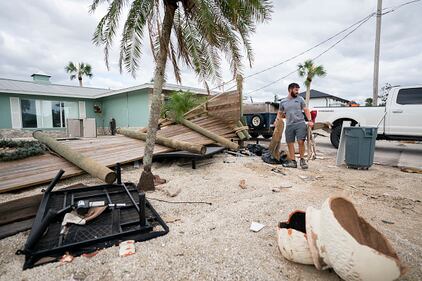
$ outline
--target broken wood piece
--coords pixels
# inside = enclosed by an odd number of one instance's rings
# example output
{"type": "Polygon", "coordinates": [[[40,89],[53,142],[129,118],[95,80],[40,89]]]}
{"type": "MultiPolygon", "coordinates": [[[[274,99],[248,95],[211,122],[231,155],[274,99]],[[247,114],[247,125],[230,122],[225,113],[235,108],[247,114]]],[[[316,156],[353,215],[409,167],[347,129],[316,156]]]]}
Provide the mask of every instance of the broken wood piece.
{"type": "Polygon", "coordinates": [[[413,173],[422,174],[422,170],[420,169],[409,167],[404,167],[400,169],[403,172],[409,173],[413,173]]]}
{"type": "Polygon", "coordinates": [[[247,188],[246,184],[246,180],[245,179],[241,179],[243,180],[240,180],[239,187],[243,189],[246,189],[247,188]]]}
{"type": "Polygon", "coordinates": [[[268,148],[270,153],[271,153],[272,157],[279,161],[281,156],[280,145],[284,127],[284,122],[281,118],[276,122],[275,126],[271,141],[268,148]]]}
{"type": "Polygon", "coordinates": [[[219,143],[225,147],[234,150],[238,150],[239,146],[238,144],[234,143],[229,140],[210,131],[192,122],[185,119],[181,119],[181,124],[213,140],[219,143]]]}
{"type": "Polygon", "coordinates": [[[85,156],[71,148],[66,145],[59,142],[54,139],[41,131],[33,131],[33,137],[46,145],[55,152],[65,159],[77,166],[91,175],[100,179],[110,184],[116,180],[116,175],[114,171],[96,161],[89,157],[85,156]]]}
{"type": "Polygon", "coordinates": [[[244,124],[243,123],[242,121],[238,121],[237,124],[238,126],[242,127],[246,127],[242,132],[245,136],[247,140],[251,139],[251,134],[250,136],[248,129],[249,131],[249,127],[244,124]]]}
{"type": "MultiPolygon", "coordinates": [[[[161,136],[157,136],[156,139],[156,143],[165,146],[175,149],[179,150],[183,150],[198,154],[204,155],[206,152],[206,148],[204,145],[196,144],[191,143],[177,140],[168,138],[161,136]]],[[[146,133],[138,132],[132,130],[120,128],[118,128],[117,133],[131,138],[138,139],[144,141],[146,141],[147,135],[146,133]]]]}
{"type": "Polygon", "coordinates": [[[159,175],[154,175],[153,181],[154,179],[154,184],[155,186],[163,184],[167,182],[166,179],[162,179],[159,175]]]}

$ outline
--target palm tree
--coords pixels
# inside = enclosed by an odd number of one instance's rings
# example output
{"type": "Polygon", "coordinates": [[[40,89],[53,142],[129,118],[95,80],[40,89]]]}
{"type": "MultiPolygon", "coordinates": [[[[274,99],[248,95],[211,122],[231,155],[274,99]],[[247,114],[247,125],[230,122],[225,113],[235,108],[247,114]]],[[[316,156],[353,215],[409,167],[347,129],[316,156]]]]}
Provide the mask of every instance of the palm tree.
{"type": "Polygon", "coordinates": [[[195,95],[190,92],[178,91],[172,93],[169,97],[167,101],[165,102],[161,111],[161,117],[165,118],[169,117],[179,123],[181,119],[183,119],[185,113],[199,105],[203,104],[206,100],[206,98],[195,95]]]}
{"type": "Polygon", "coordinates": [[[93,75],[92,72],[92,68],[90,64],[84,63],[82,62],[77,64],[77,67],[73,62],[69,62],[67,66],[65,66],[65,71],[70,74],[70,80],[75,80],[73,79],[78,78],[80,87],[84,86],[83,85],[82,82],[83,76],[87,76],[91,79],[93,75]]]}
{"type": "MultiPolygon", "coordinates": [[[[257,22],[263,22],[269,19],[272,7],[271,0],[246,0],[242,1],[208,0],[108,0],[109,5],[106,13],[99,22],[93,37],[94,44],[104,46],[105,62],[109,67],[109,51],[116,34],[120,17],[127,5],[129,8],[120,43],[120,56],[119,60],[120,72],[124,68],[134,76],[139,66],[143,45],[144,33],[148,32],[149,41],[156,64],[154,76],[154,86],[148,126],[148,132],[143,160],[144,168],[138,187],[143,190],[153,189],[153,176],[151,172],[152,157],[160,113],[162,87],[163,87],[167,58],[171,61],[176,80],[181,82],[180,67],[180,62],[192,68],[203,81],[210,79],[214,82],[219,82],[221,78],[220,66],[222,53],[227,57],[234,76],[241,71],[243,57],[241,48],[243,43],[250,66],[253,58],[250,36],[255,30],[257,22]]],[[[104,0],[93,0],[90,9],[93,13],[104,0]]]]}
{"type": "Polygon", "coordinates": [[[316,66],[312,60],[307,60],[302,64],[298,64],[298,72],[299,76],[305,78],[306,76],[305,84],[307,88],[306,93],[306,106],[309,107],[311,84],[315,76],[322,77],[326,76],[326,71],[322,65],[316,66]]]}

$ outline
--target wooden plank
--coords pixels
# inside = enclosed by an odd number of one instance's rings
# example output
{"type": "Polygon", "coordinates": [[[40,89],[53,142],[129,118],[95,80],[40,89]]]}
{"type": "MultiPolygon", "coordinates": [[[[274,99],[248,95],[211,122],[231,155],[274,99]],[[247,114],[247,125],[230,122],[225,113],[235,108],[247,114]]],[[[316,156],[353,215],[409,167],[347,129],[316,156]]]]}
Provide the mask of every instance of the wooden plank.
{"type": "Polygon", "coordinates": [[[32,218],[25,220],[16,222],[9,224],[0,226],[0,239],[2,239],[16,234],[27,230],[31,229],[33,224],[34,218],[32,218]]]}

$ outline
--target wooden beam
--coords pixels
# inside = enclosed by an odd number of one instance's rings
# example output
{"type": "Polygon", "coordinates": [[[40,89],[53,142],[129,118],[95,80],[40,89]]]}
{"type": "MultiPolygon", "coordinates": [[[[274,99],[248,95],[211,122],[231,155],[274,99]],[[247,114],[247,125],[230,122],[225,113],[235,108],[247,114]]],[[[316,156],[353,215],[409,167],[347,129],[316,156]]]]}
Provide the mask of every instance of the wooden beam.
{"type": "MultiPolygon", "coordinates": [[[[157,135],[156,139],[156,143],[164,146],[172,148],[178,150],[183,150],[198,154],[204,155],[206,152],[206,147],[203,145],[198,144],[194,144],[187,142],[177,140],[157,135]]],[[[147,134],[145,133],[140,132],[136,132],[132,130],[120,128],[118,128],[117,133],[131,138],[138,139],[144,141],[146,141],[147,134]]]]}
{"type": "Polygon", "coordinates": [[[284,127],[284,123],[283,119],[279,119],[278,122],[276,122],[274,130],[271,141],[269,146],[269,150],[271,154],[275,159],[280,160],[281,153],[280,152],[280,148],[281,140],[283,132],[284,127]]]}
{"type": "Polygon", "coordinates": [[[110,169],[96,161],[91,158],[87,157],[65,145],[57,141],[51,137],[41,131],[33,131],[33,137],[46,145],[56,153],[63,157],[65,159],[77,166],[91,175],[100,179],[110,184],[116,180],[116,174],[110,169]]]}
{"type": "Polygon", "coordinates": [[[211,139],[222,145],[227,148],[234,150],[238,150],[239,146],[238,144],[234,143],[229,140],[210,131],[200,126],[199,126],[192,122],[185,119],[181,119],[181,124],[205,136],[206,137],[211,139]]]}

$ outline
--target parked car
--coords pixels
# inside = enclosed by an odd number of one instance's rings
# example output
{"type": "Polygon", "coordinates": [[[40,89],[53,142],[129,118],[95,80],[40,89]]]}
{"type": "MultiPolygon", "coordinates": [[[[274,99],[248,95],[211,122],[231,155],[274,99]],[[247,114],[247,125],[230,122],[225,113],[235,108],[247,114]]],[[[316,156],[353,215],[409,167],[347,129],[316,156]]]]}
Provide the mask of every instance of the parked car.
{"type": "Polygon", "coordinates": [[[422,140],[422,85],[417,86],[397,86],[392,88],[389,93],[385,105],[386,106],[367,107],[313,108],[317,113],[316,122],[329,122],[333,125],[330,137],[331,142],[334,147],[338,148],[343,121],[350,121],[352,126],[361,126],[378,127],[378,134],[377,139],[394,140],[422,140]]]}
{"type": "Polygon", "coordinates": [[[243,105],[243,114],[246,119],[247,124],[249,128],[249,132],[252,137],[255,138],[261,135],[265,138],[271,138],[274,130],[274,122],[277,116],[278,108],[278,103],[270,102],[263,102],[261,103],[251,103],[243,105]]]}

